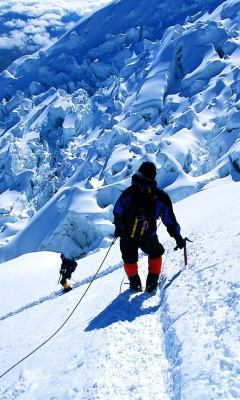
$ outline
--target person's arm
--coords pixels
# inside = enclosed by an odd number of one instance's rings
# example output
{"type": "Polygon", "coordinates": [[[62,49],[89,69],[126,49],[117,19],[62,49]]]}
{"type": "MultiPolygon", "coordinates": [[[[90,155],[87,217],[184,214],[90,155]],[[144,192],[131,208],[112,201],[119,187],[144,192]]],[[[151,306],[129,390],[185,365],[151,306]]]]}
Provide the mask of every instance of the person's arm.
{"type": "Polygon", "coordinates": [[[163,223],[166,227],[169,234],[172,237],[176,240],[177,247],[182,249],[185,245],[185,239],[183,239],[180,233],[181,229],[180,226],[177,221],[176,217],[174,213],[172,204],[171,200],[169,196],[166,192],[162,191],[161,192],[158,197],[159,202],[160,204],[159,211],[159,215],[157,215],[161,217],[163,223]]]}
{"type": "Polygon", "coordinates": [[[130,188],[128,188],[121,194],[116,203],[113,210],[114,217],[115,233],[115,237],[121,236],[120,235],[124,228],[124,215],[125,211],[129,205],[130,199],[130,188]]]}
{"type": "Polygon", "coordinates": [[[63,262],[61,265],[60,274],[62,275],[66,274],[67,271],[65,263],[63,262]]]}

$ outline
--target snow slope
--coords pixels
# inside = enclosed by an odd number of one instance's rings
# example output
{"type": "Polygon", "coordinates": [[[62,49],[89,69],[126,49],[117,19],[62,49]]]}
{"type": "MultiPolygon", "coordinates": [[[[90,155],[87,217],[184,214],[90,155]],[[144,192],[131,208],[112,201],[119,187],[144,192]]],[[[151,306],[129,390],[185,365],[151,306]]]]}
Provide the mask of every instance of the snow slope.
{"type": "MultiPolygon", "coordinates": [[[[40,349],[1,378],[0,397],[4,400],[49,400],[78,399],[85,400],[138,399],[169,400],[232,400],[240,398],[239,320],[240,316],[239,243],[239,207],[240,185],[225,177],[220,184],[210,183],[204,190],[175,204],[174,209],[184,233],[194,242],[188,244],[188,267],[184,266],[182,251],[173,252],[174,242],[168,235],[164,226],[160,225],[158,233],[166,249],[163,274],[167,279],[164,289],[154,294],[132,294],[125,283],[118,242],[114,244],[94,282],[69,320],[58,334],[40,349]]],[[[0,353],[2,374],[13,365],[52,335],[68,317],[80,299],[107,253],[107,249],[103,249],[78,261],[78,268],[74,274],[72,283],[74,290],[60,297],[56,297],[60,290],[57,284],[60,261],[59,254],[50,252],[30,253],[2,264],[0,271],[1,291],[0,313],[1,335],[0,353]]],[[[146,276],[147,257],[140,253],[139,268],[143,282],[146,276]]]]}
{"type": "Polygon", "coordinates": [[[109,241],[113,237],[112,207],[122,190],[130,183],[132,175],[144,160],[154,161],[158,169],[157,184],[166,189],[174,203],[197,192],[210,182],[230,177],[237,182],[240,176],[239,107],[239,1],[233,0],[222,1],[194,0],[182,2],[165,0],[160,3],[156,0],[150,1],[123,0],[115,1],[84,17],[55,43],[32,55],[18,59],[0,74],[0,247],[0,263],[27,252],[40,251],[69,252],[69,256],[81,257],[109,241]],[[53,205],[55,203],[54,214],[50,215],[53,205]],[[39,228],[41,235],[35,233],[39,228]]]}
{"type": "MultiPolygon", "coordinates": [[[[131,294],[127,287],[118,243],[114,244],[100,272],[69,320],[55,336],[37,351],[1,378],[0,398],[4,400],[96,399],[171,400],[232,400],[240,398],[239,299],[240,295],[239,266],[240,125],[239,110],[239,22],[240,2],[235,0],[188,0],[180,4],[174,0],[154,1],[116,0],[101,9],[85,16],[55,43],[32,55],[17,60],[0,74],[0,276],[1,286],[0,319],[1,341],[0,345],[1,375],[51,336],[66,320],[85,292],[107,252],[113,239],[112,208],[120,193],[130,184],[132,175],[144,160],[154,161],[158,169],[157,183],[170,194],[183,235],[194,241],[188,244],[188,267],[184,266],[182,252],[173,252],[175,243],[168,235],[164,226],[159,226],[159,235],[166,249],[163,271],[166,281],[163,289],[155,294],[131,294]],[[78,268],[71,283],[75,290],[63,296],[58,281],[59,255],[61,251],[78,259],[78,268]]],[[[146,277],[147,256],[140,254],[139,268],[143,283],[146,277]]]]}

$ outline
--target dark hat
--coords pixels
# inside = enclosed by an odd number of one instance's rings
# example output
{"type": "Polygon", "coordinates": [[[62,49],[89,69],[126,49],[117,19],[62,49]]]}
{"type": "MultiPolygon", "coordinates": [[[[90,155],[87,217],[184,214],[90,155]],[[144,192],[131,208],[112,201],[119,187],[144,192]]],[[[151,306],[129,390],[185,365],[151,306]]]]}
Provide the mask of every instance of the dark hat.
{"type": "Polygon", "coordinates": [[[60,257],[63,259],[67,258],[66,257],[64,253],[61,253],[60,257]]]}
{"type": "Polygon", "coordinates": [[[139,168],[138,172],[140,172],[145,176],[150,179],[154,180],[156,176],[156,167],[152,162],[146,161],[147,162],[143,162],[139,168]]]}

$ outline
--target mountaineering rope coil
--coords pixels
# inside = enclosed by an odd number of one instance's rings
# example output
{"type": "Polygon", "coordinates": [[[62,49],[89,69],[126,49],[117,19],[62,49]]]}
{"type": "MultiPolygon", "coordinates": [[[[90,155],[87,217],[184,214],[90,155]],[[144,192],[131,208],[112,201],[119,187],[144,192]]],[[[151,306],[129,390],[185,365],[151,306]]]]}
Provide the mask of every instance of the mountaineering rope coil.
{"type": "Polygon", "coordinates": [[[97,271],[90,282],[85,291],[76,305],[70,314],[67,318],[57,330],[47,339],[45,341],[26,356],[19,361],[7,370],[2,374],[0,375],[0,379],[22,362],[29,357],[48,342],[60,331],[70,318],[73,314],[86,294],[95,279],[106,259],[112,247],[116,240],[116,238],[114,238],[102,262],[97,271]]]}

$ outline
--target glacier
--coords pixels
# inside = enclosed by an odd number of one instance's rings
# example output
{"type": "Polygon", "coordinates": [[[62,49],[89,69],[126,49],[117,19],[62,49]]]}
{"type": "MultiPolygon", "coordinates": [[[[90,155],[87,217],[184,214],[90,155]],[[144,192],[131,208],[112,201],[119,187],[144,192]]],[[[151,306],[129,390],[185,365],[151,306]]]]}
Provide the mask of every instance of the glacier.
{"type": "Polygon", "coordinates": [[[49,250],[56,251],[67,246],[72,257],[81,257],[98,247],[100,242],[113,237],[112,207],[120,193],[130,183],[132,175],[144,160],[154,161],[158,169],[157,184],[168,192],[174,203],[201,190],[210,182],[230,176],[233,181],[239,181],[240,166],[239,155],[239,37],[238,1],[186,1],[179,6],[178,1],[153,1],[147,7],[145,2],[120,0],[112,2],[93,12],[87,14],[55,43],[29,56],[24,56],[10,64],[0,75],[0,229],[1,262],[29,251],[49,250]],[[46,223],[51,202],[56,204],[55,223],[49,227],[46,223]],[[65,195],[67,215],[62,218],[59,203],[65,195]],[[41,240],[34,240],[35,229],[41,229],[41,240]],[[85,189],[91,199],[87,211],[85,204],[85,189]],[[32,240],[28,241],[28,233],[32,231],[32,240]]]}

